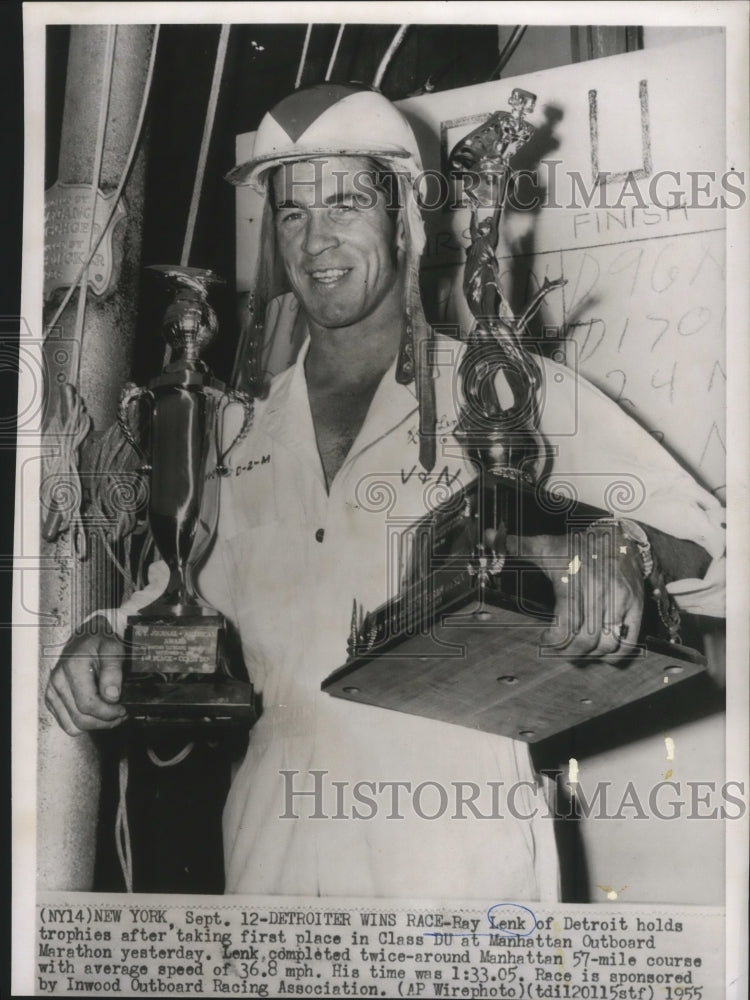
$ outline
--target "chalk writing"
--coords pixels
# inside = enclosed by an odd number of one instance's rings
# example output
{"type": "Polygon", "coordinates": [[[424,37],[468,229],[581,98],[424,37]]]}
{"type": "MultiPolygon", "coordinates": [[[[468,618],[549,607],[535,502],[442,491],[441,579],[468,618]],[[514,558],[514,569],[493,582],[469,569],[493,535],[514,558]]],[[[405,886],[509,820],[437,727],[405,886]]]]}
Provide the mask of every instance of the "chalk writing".
{"type": "Polygon", "coordinates": [[[689,280],[689,284],[693,284],[701,273],[706,262],[710,260],[715,266],[719,277],[722,282],[725,278],[725,269],[723,264],[715,258],[711,250],[710,246],[702,245],[703,253],[700,261],[695,271],[689,280]]]}
{"type": "Polygon", "coordinates": [[[677,279],[680,269],[676,264],[668,264],[665,266],[666,274],[666,281],[663,280],[664,276],[662,269],[662,257],[669,256],[676,256],[674,243],[670,242],[660,248],[658,252],[652,269],[650,281],[652,290],[660,294],[669,289],[677,279]]]}
{"type": "Polygon", "coordinates": [[[716,422],[713,422],[710,429],[698,463],[699,467],[702,468],[712,442],[718,442],[721,451],[726,455],[726,444],[722,438],[716,422]]]}
{"type": "Polygon", "coordinates": [[[571,280],[574,295],[567,301],[548,304],[553,321],[562,314],[564,334],[578,350],[568,353],[568,362],[639,419],[686,465],[710,488],[724,481],[723,414],[727,376],[724,349],[723,230],[681,234],[666,240],[649,240],[562,252],[565,273],[571,280]]]}
{"type": "Polygon", "coordinates": [[[633,407],[635,405],[631,399],[624,397],[624,389],[627,382],[627,373],[622,369],[613,369],[605,374],[608,379],[614,376],[619,376],[620,383],[620,388],[615,397],[615,401],[623,405],[627,405],[633,407]]]}
{"type": "Polygon", "coordinates": [[[659,374],[659,370],[658,369],[652,374],[650,383],[653,388],[658,389],[669,388],[669,397],[670,405],[674,400],[674,394],[675,376],[677,368],[677,362],[675,362],[672,368],[671,375],[667,381],[657,382],[656,379],[659,374]]]}
{"type": "Polygon", "coordinates": [[[713,363],[709,379],[707,391],[709,392],[712,390],[717,369],[725,383],[727,378],[726,373],[718,360],[713,363]]]}
{"type": "Polygon", "coordinates": [[[670,324],[669,320],[667,318],[654,316],[649,314],[646,318],[649,320],[663,325],[660,331],[652,342],[650,350],[653,351],[664,335],[669,328],[670,324]]]}

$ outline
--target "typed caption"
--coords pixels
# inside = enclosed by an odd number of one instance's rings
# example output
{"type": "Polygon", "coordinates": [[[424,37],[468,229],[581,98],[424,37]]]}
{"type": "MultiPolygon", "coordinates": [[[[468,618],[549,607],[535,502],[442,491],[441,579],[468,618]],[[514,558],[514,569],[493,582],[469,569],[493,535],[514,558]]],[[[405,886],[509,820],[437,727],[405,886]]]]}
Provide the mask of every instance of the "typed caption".
{"type": "Polygon", "coordinates": [[[166,905],[157,896],[47,893],[38,897],[35,966],[35,995],[190,996],[302,996],[497,998],[584,1000],[710,1000],[724,996],[724,911],[718,908],[619,905],[579,906],[504,902],[440,904],[377,901],[373,904],[349,901],[256,897],[172,897],[166,905]]]}

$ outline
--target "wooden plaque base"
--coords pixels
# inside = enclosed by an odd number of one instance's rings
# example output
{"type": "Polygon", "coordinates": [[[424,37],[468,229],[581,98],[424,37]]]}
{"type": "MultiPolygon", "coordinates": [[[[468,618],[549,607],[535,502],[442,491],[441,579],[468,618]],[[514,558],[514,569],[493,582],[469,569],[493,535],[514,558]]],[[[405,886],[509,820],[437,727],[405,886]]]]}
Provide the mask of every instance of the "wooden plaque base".
{"type": "Polygon", "coordinates": [[[449,722],[534,743],[677,683],[705,670],[705,659],[697,651],[650,637],[624,667],[598,661],[573,664],[552,649],[539,647],[543,624],[514,609],[471,599],[449,613],[440,613],[428,633],[397,639],[374,655],[355,656],[323,682],[323,690],[337,697],[449,722]]]}
{"type": "Polygon", "coordinates": [[[429,540],[427,560],[412,574],[413,583],[402,594],[365,617],[358,626],[348,662],[323,681],[322,690],[336,697],[432,718],[535,743],[706,671],[706,659],[696,650],[668,641],[653,599],[647,595],[640,637],[633,637],[632,655],[618,665],[595,660],[570,662],[559,649],[540,646],[541,635],[552,616],[553,601],[550,583],[537,567],[510,557],[491,585],[479,588],[472,554],[481,522],[482,510],[496,511],[502,506],[511,533],[564,533],[596,520],[603,513],[579,504],[557,504],[534,488],[491,483],[481,489],[475,483],[416,528],[429,540]]]}

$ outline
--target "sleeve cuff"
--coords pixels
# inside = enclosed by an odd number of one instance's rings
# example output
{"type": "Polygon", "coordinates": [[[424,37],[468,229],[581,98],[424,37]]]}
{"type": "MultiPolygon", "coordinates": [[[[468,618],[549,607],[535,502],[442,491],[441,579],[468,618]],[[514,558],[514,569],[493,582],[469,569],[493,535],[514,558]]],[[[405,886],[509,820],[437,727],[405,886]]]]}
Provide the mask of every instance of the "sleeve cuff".
{"type": "Polygon", "coordinates": [[[667,590],[675,599],[680,610],[691,613],[713,617],[722,618],[726,617],[726,558],[722,556],[712,560],[703,579],[691,578],[674,581],[667,585],[667,590]]]}
{"type": "Polygon", "coordinates": [[[86,618],[82,624],[86,623],[99,616],[104,617],[109,621],[111,629],[118,638],[123,639],[127,622],[128,616],[136,613],[153,601],[165,590],[169,577],[169,569],[164,561],[158,561],[149,566],[147,586],[136,592],[122,604],[119,609],[105,609],[97,610],[86,618]]]}

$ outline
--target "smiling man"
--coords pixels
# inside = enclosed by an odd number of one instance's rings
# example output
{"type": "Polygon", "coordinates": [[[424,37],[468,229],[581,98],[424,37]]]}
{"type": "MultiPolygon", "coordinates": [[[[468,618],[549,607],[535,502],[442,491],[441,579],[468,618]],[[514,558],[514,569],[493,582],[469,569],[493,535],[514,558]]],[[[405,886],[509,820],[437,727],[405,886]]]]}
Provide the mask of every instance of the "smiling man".
{"type": "MultiPolygon", "coordinates": [[[[381,95],[363,88],[328,84],[293,94],[266,116],[258,132],[253,160],[234,169],[229,180],[254,185],[266,198],[251,329],[243,351],[241,375],[258,393],[254,427],[233,455],[234,473],[223,481],[218,537],[197,581],[205,599],[230,619],[239,632],[248,672],[263,697],[263,715],[253,730],[246,758],[231,788],[224,818],[227,891],[249,893],[534,900],[555,898],[558,884],[557,858],[544,789],[532,769],[527,746],[511,739],[331,698],[319,690],[322,680],[345,659],[353,600],[370,611],[395,594],[401,575],[400,544],[410,525],[476,475],[450,433],[458,417],[454,375],[463,350],[459,342],[432,336],[419,297],[418,264],[425,237],[413,185],[421,169],[415,139],[403,116],[381,95]],[[295,363],[265,386],[261,359],[268,339],[290,331],[268,329],[269,303],[285,294],[306,337],[295,363]]],[[[560,622],[551,637],[571,655],[623,656],[625,634],[638,632],[649,559],[660,559],[669,585],[687,610],[721,613],[721,508],[612,402],[566,369],[543,362],[545,389],[541,431],[556,444],[555,467],[589,484],[588,503],[606,509],[602,468],[637,477],[645,490],[638,525],[620,524],[617,550],[609,551],[610,528],[591,532],[592,556],[572,579],[553,579],[560,622]],[[592,619],[584,595],[593,588],[610,618],[592,619]],[[576,404],[582,432],[554,438],[576,404]]],[[[49,682],[48,704],[68,733],[120,724],[121,645],[103,634],[74,639],[49,682]]],[[[113,617],[118,632],[127,613],[145,605],[162,585],[157,566],[153,584],[113,617]]],[[[554,543],[544,538],[526,540],[527,552],[543,557],[554,543]]]]}
{"type": "Polygon", "coordinates": [[[397,354],[401,338],[403,311],[403,269],[400,264],[404,251],[403,221],[388,210],[389,191],[363,184],[365,178],[376,181],[372,165],[362,158],[333,157],[278,166],[273,176],[272,188],[277,245],[292,292],[305,310],[310,338],[305,373],[317,444],[328,484],[332,482],[362,425],[379,382],[397,354]]]}

